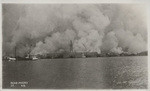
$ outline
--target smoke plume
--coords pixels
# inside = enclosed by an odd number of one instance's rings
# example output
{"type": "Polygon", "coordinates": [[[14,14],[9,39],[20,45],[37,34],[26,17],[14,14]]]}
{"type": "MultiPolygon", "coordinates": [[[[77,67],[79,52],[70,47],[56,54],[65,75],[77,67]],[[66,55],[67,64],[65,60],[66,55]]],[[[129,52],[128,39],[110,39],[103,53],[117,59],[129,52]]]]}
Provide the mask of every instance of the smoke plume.
{"type": "Polygon", "coordinates": [[[96,52],[101,53],[105,52],[122,53],[122,52],[137,53],[144,51],[147,51],[147,33],[146,10],[144,6],[139,5],[135,5],[103,4],[48,4],[3,4],[3,55],[14,55],[15,47],[17,51],[17,55],[21,56],[25,56],[25,54],[29,53],[34,55],[39,54],[46,54],[50,53],[66,51],[70,51],[69,46],[70,48],[70,41],[74,42],[73,43],[73,51],[78,52],[96,52]]]}

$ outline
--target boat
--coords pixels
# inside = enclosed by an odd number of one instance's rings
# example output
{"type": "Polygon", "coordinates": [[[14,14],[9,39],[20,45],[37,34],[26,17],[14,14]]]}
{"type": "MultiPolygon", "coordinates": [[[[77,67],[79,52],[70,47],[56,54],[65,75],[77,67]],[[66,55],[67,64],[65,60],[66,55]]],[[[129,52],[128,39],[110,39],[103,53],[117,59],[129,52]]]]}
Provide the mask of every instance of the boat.
{"type": "Polygon", "coordinates": [[[16,58],[10,57],[8,57],[8,61],[16,61],[16,58]]]}
{"type": "Polygon", "coordinates": [[[38,58],[34,55],[26,54],[28,55],[24,58],[21,59],[23,60],[38,60],[38,58]]]}
{"type": "Polygon", "coordinates": [[[83,54],[85,53],[82,53],[82,58],[86,58],[87,57],[83,54]]]}
{"type": "Polygon", "coordinates": [[[38,60],[38,58],[37,57],[33,57],[32,60],[38,60]]]}

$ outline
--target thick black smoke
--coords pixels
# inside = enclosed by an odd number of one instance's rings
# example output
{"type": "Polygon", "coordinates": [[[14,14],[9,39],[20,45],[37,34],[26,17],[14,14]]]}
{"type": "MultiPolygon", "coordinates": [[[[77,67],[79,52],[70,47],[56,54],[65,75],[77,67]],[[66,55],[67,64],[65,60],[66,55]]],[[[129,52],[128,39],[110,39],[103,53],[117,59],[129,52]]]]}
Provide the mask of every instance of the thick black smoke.
{"type": "Polygon", "coordinates": [[[23,56],[28,53],[35,54],[42,54],[54,52],[65,51],[69,51],[70,40],[73,42],[73,50],[77,52],[81,51],[84,52],[86,51],[91,52],[96,52],[100,53],[105,52],[110,52],[121,53],[123,52],[136,53],[148,50],[147,49],[147,43],[146,8],[140,5],[132,5],[100,4],[102,5],[94,4],[55,4],[51,5],[43,4],[3,4],[3,55],[13,55],[15,47],[17,50],[17,55],[23,56]]]}

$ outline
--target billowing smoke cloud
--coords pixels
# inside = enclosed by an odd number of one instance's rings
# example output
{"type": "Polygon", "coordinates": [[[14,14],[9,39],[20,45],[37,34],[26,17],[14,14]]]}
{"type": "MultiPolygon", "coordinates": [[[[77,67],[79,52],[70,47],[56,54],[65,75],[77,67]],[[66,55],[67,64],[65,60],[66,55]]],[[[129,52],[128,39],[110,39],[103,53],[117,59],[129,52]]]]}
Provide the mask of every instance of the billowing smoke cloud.
{"type": "Polygon", "coordinates": [[[80,52],[99,52],[97,53],[109,52],[120,53],[125,52],[136,53],[148,50],[147,49],[147,37],[146,14],[146,9],[140,5],[119,5],[111,4],[113,5],[105,4],[100,5],[96,4],[82,4],[78,5],[74,4],[66,4],[46,5],[38,4],[40,5],[31,4],[26,5],[20,4],[22,5],[16,5],[4,4],[3,7],[3,55],[12,55],[15,48],[17,49],[17,55],[23,56],[28,53],[35,54],[46,54],[56,52],[66,51],[70,51],[70,41],[74,42],[73,43],[73,51],[80,52]]]}

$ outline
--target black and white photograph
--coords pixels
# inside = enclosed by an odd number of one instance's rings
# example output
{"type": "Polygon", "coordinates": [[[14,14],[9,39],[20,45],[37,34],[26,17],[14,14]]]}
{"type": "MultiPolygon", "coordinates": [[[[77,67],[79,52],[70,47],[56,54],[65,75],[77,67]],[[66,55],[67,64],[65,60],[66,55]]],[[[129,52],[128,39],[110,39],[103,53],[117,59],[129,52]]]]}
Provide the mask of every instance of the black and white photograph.
{"type": "Polygon", "coordinates": [[[148,89],[148,48],[147,7],[142,4],[134,4],[112,3],[85,3],[80,4],[76,3],[66,4],[57,3],[57,4],[21,3],[3,3],[2,6],[2,89],[54,89],[52,90],[60,89],[130,89],[148,89]]]}

